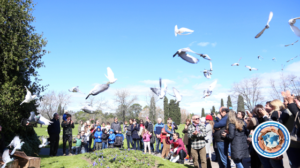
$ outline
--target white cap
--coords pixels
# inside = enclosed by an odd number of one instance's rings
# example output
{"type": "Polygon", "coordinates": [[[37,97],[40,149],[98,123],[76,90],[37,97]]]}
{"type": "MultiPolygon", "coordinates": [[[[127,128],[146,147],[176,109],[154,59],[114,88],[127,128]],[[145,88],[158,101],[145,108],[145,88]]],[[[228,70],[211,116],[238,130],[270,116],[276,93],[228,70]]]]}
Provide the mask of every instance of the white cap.
{"type": "Polygon", "coordinates": [[[68,110],[64,110],[64,113],[68,113],[68,110]]]}

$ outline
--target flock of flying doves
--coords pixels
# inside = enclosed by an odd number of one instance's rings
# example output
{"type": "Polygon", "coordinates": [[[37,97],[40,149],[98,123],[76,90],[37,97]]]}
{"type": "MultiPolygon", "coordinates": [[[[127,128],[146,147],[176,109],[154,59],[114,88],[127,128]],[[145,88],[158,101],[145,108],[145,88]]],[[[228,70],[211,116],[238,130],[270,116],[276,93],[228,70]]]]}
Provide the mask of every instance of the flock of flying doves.
{"type": "MultiPolygon", "coordinates": [[[[87,100],[91,95],[95,96],[107,90],[108,90],[109,86],[117,81],[112,70],[108,66],[107,71],[108,75],[105,75],[109,81],[105,84],[96,84],[92,90],[89,93],[86,98],[87,100]]],[[[206,54],[199,54],[193,51],[189,48],[182,48],[177,51],[173,56],[174,57],[178,55],[180,57],[184,60],[190,63],[195,64],[199,62],[197,58],[186,53],[193,53],[200,56],[204,59],[211,61],[211,58],[206,54]]],[[[14,154],[16,150],[21,150],[21,146],[25,143],[20,140],[19,136],[15,136],[14,138],[8,146],[10,147],[14,147],[10,155],[8,149],[5,150],[2,157],[4,164],[1,168],[5,167],[7,163],[12,162],[14,159],[10,157],[14,154]]],[[[50,125],[52,122],[41,115],[41,114],[35,116],[35,112],[30,112],[30,115],[26,122],[26,126],[35,124],[50,125]]],[[[167,85],[160,77],[159,82],[159,88],[150,88],[153,93],[159,97],[159,99],[163,99],[166,95],[167,91],[167,85]],[[162,82],[164,86],[162,88],[162,82]]],[[[180,35],[188,35],[193,33],[195,31],[183,27],[179,29],[176,24],[175,29],[175,36],[180,35]]],[[[300,37],[300,29],[294,25],[297,19],[300,19],[300,17],[294,18],[288,21],[292,31],[296,34],[296,36],[300,37]]],[[[203,98],[210,96],[217,83],[216,79],[209,87],[208,89],[204,90],[203,94],[203,98]]],[[[29,103],[36,98],[36,95],[32,95],[26,86],[25,86],[27,93],[24,101],[20,105],[24,103],[29,103]]],[[[263,34],[266,29],[269,29],[269,24],[273,16],[273,12],[270,12],[268,21],[264,29],[255,36],[255,38],[259,38],[263,34]]],[[[176,98],[176,103],[181,102],[182,96],[177,89],[173,87],[173,91],[174,95],[168,94],[176,98]]],[[[92,113],[96,110],[89,104],[87,104],[81,108],[84,112],[88,113],[92,113]]],[[[207,79],[211,79],[212,71],[212,64],[210,61],[210,69],[202,71],[204,75],[207,79]]],[[[45,137],[42,137],[42,144],[38,146],[41,148],[47,146],[49,143],[45,137]]],[[[82,93],[77,86],[68,90],[71,92],[78,93],[82,93]]],[[[253,70],[257,70],[259,69],[249,66],[244,66],[251,71],[253,70]]],[[[239,66],[240,57],[238,62],[231,65],[232,66],[239,66]]],[[[292,45],[298,42],[298,40],[291,44],[285,45],[285,47],[292,45]]],[[[286,62],[288,62],[298,57],[297,55],[286,62]]],[[[259,60],[263,59],[263,57],[259,56],[258,57],[259,60]]],[[[271,59],[275,62],[276,57],[271,59]]]]}

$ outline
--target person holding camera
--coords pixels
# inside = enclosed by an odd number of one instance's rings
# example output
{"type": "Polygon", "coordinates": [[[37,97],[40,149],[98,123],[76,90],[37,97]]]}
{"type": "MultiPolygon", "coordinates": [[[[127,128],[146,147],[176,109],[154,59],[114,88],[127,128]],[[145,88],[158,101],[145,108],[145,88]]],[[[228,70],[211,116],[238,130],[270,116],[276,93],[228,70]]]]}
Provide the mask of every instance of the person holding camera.
{"type": "Polygon", "coordinates": [[[53,114],[52,124],[50,126],[49,124],[47,130],[48,132],[50,144],[50,156],[56,156],[59,144],[59,140],[60,136],[59,135],[61,130],[60,127],[59,115],[56,113],[53,114]]]}
{"type": "Polygon", "coordinates": [[[66,143],[68,140],[69,146],[69,155],[72,155],[71,151],[72,145],[72,129],[74,128],[74,124],[72,120],[71,119],[71,115],[69,114],[67,114],[66,119],[66,121],[62,121],[61,127],[63,127],[63,155],[66,156],[66,143]]]}

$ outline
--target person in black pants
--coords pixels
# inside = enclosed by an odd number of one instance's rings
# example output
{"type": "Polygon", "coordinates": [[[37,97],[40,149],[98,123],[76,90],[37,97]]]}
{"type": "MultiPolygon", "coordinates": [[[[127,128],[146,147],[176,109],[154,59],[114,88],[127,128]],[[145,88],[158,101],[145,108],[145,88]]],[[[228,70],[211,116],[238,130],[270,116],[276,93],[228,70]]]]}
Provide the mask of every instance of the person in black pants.
{"type": "Polygon", "coordinates": [[[68,140],[69,146],[69,155],[72,155],[71,151],[72,145],[72,129],[74,128],[74,124],[72,120],[71,119],[71,115],[69,114],[67,114],[67,118],[65,122],[64,120],[61,125],[63,128],[63,155],[66,156],[66,143],[68,140]]]}
{"type": "Polygon", "coordinates": [[[52,124],[48,126],[47,130],[48,130],[50,145],[50,156],[56,156],[59,144],[60,125],[59,119],[59,115],[56,113],[53,114],[53,119],[50,121],[54,122],[52,124]]]}

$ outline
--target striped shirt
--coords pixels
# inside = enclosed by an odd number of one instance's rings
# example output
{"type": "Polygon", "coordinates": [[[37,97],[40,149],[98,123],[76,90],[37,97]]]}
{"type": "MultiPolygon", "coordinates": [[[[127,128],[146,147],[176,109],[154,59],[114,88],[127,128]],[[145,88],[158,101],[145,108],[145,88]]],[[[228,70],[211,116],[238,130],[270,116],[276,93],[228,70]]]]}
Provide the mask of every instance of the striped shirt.
{"type": "Polygon", "coordinates": [[[196,126],[193,125],[195,124],[190,124],[188,128],[188,136],[191,141],[191,147],[194,149],[203,149],[201,148],[205,147],[206,143],[205,138],[207,135],[205,126],[204,126],[200,124],[198,126],[198,133],[197,135],[193,135],[193,134],[196,130],[196,126]]]}

